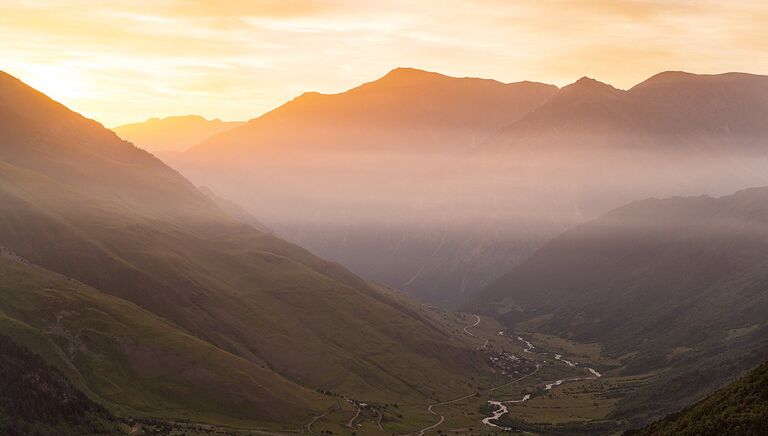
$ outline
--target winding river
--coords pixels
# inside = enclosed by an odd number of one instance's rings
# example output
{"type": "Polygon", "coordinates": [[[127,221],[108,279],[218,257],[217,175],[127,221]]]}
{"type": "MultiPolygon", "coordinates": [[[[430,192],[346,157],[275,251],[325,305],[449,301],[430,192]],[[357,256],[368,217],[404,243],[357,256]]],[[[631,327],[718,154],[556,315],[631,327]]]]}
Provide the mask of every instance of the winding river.
{"type": "Polygon", "coordinates": [[[505,430],[513,430],[510,428],[502,427],[492,422],[498,420],[502,416],[508,413],[509,411],[506,404],[522,403],[527,401],[531,398],[531,394],[526,394],[522,399],[518,400],[513,400],[504,402],[494,401],[489,401],[489,405],[490,404],[497,407],[492,416],[484,418],[482,421],[483,424],[505,430]]]}
{"type": "MultiPolygon", "coordinates": [[[[495,408],[491,416],[484,418],[481,422],[485,425],[501,429],[507,431],[513,431],[513,428],[505,427],[501,426],[496,423],[503,416],[509,413],[509,409],[507,405],[521,404],[531,399],[531,394],[527,394],[518,400],[501,401],[489,400],[488,403],[495,408]]],[[[591,367],[583,367],[592,374],[592,377],[582,377],[567,379],[561,379],[544,385],[544,390],[547,391],[568,381],[575,381],[600,378],[603,375],[591,367]]],[[[520,336],[517,336],[517,339],[525,344],[524,352],[532,354],[535,347],[532,343],[520,336]]],[[[568,366],[575,368],[581,364],[564,359],[561,354],[555,354],[555,360],[559,361],[568,366]]],[[[503,332],[499,332],[499,336],[504,336],[503,332]]]]}
{"type": "MultiPolygon", "coordinates": [[[[541,369],[541,365],[537,363],[535,369],[530,373],[483,391],[475,392],[450,400],[428,405],[427,411],[438,418],[436,422],[410,434],[414,436],[422,436],[427,432],[433,430],[442,425],[445,420],[445,416],[435,410],[437,407],[456,403],[477,395],[497,391],[534,375],[541,369]]],[[[513,431],[513,428],[504,427],[497,424],[498,420],[503,416],[509,413],[509,406],[527,402],[532,398],[532,394],[525,394],[522,398],[516,400],[498,401],[489,399],[488,403],[495,408],[491,415],[482,419],[481,424],[507,431],[513,431]]],[[[544,390],[547,391],[566,382],[598,378],[603,375],[592,368],[585,367],[594,377],[586,377],[558,380],[544,385],[544,390]]],[[[481,338],[468,330],[477,327],[481,321],[480,317],[476,315],[475,322],[464,327],[464,333],[478,339],[485,339],[485,343],[480,349],[487,348],[488,338],[481,338]]],[[[517,340],[525,344],[524,352],[533,354],[536,347],[529,341],[518,335],[517,340]]],[[[562,358],[561,354],[554,354],[556,360],[570,367],[580,366],[579,364],[562,358]]],[[[497,335],[507,337],[501,330],[497,335]]],[[[549,353],[536,353],[542,356],[549,353]]]]}

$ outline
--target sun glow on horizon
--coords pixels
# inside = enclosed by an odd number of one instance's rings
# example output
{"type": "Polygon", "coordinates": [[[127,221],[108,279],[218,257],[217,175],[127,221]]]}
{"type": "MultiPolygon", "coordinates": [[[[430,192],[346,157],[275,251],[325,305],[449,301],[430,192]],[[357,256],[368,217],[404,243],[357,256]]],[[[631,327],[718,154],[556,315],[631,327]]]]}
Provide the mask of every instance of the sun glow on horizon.
{"type": "Polygon", "coordinates": [[[251,119],[306,91],[339,92],[381,76],[395,67],[408,66],[459,76],[487,77],[506,82],[529,80],[564,85],[586,75],[624,89],[662,70],[684,70],[699,73],[738,71],[768,74],[768,5],[763,1],[712,2],[616,0],[544,1],[460,0],[411,2],[400,0],[385,3],[347,0],[258,0],[192,1],[186,0],[89,2],[85,0],[59,1],[55,0],[21,1],[0,0],[0,69],[14,75],[65,104],[110,126],[156,117],[192,113],[214,118],[237,120],[251,119]]]}

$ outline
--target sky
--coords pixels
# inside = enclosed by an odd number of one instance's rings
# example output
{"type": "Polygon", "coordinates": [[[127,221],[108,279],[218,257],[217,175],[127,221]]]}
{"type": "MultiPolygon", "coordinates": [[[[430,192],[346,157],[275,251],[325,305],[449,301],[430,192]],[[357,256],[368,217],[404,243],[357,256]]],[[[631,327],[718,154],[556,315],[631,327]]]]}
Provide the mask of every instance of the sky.
{"type": "Polygon", "coordinates": [[[663,70],[682,70],[698,73],[742,71],[768,75],[768,0],[569,0],[227,0],[205,1],[181,0],[0,0],[0,68],[74,109],[110,127],[153,117],[192,114],[228,120],[246,120],[257,116],[306,91],[339,92],[378,78],[395,67],[408,66],[456,76],[486,77],[506,82],[528,80],[565,85],[585,75],[625,89],[663,70]]]}

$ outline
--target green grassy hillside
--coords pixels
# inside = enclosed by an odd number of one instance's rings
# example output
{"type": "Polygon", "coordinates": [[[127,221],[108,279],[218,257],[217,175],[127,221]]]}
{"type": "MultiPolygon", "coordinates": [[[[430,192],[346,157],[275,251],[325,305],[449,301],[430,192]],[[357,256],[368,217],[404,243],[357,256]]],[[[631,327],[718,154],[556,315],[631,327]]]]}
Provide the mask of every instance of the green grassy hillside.
{"type": "Polygon", "coordinates": [[[658,436],[677,435],[681,436],[752,435],[756,436],[768,434],[768,362],[760,366],[741,378],[694,405],[639,430],[627,432],[627,436],[658,436]]]}
{"type": "Polygon", "coordinates": [[[0,164],[1,234],[4,243],[25,258],[137,304],[177,324],[193,334],[221,348],[261,364],[307,386],[384,400],[389,395],[414,395],[425,398],[435,389],[450,388],[451,378],[472,365],[471,356],[463,346],[409,308],[382,295],[338,266],[322,261],[303,250],[246,226],[227,222],[197,227],[195,232],[170,223],[147,219],[119,204],[84,195],[42,175],[0,164]]]}
{"type": "MultiPolygon", "coordinates": [[[[182,331],[261,370],[244,373],[266,387],[279,376],[312,390],[325,389],[362,400],[413,402],[421,405],[434,397],[461,390],[466,376],[478,373],[472,344],[447,331],[412,305],[389,297],[340,266],[318,258],[305,250],[236,220],[161,161],[11,78],[3,75],[0,84],[0,243],[30,262],[137,305],[182,331]]],[[[104,397],[118,406],[138,411],[160,410],[196,414],[211,396],[185,395],[201,402],[175,405],[165,391],[159,391],[153,403],[142,407],[129,397],[104,397]]],[[[296,392],[287,388],[275,399],[250,391],[259,407],[250,412],[255,417],[275,416],[271,404],[293,403],[296,392]]],[[[177,385],[168,372],[162,372],[146,388],[177,385]]],[[[216,401],[221,409],[212,413],[241,415],[241,406],[216,401]]],[[[110,377],[121,372],[121,365],[92,363],[110,377]]],[[[296,404],[305,411],[317,404],[310,396],[296,404]]],[[[192,389],[208,389],[203,380],[184,381],[192,389]]],[[[281,406],[295,423],[302,414],[281,406]]],[[[232,371],[221,364],[212,373],[232,371]]],[[[37,309],[37,303],[24,306],[29,312],[37,309]]],[[[83,325],[82,329],[98,331],[97,326],[83,325]]],[[[17,319],[28,315],[19,307],[17,319]]]]}
{"type": "Polygon", "coordinates": [[[226,352],[189,334],[133,304],[108,295],[69,278],[20,261],[5,253],[0,259],[0,331],[43,356],[71,379],[82,390],[101,403],[123,416],[149,417],[233,424],[259,424],[278,422],[296,426],[331,403],[325,398],[286,380],[264,367],[226,352]]]}

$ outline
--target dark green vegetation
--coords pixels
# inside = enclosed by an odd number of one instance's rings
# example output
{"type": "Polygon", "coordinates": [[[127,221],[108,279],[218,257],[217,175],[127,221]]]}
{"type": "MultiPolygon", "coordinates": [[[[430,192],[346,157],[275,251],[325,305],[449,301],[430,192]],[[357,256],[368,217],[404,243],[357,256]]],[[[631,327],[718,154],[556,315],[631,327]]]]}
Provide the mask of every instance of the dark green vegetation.
{"type": "Polygon", "coordinates": [[[89,400],[84,394],[73,387],[67,378],[36,355],[15,343],[8,336],[0,335],[0,413],[0,433],[7,436],[113,434],[122,433],[119,423],[105,409],[89,400]]]}
{"type": "Polygon", "coordinates": [[[468,374],[478,374],[472,344],[446,331],[439,321],[405,300],[392,298],[341,267],[238,220],[156,158],[3,73],[0,77],[0,244],[10,251],[2,265],[0,302],[2,331],[42,355],[91,397],[116,413],[233,425],[297,428],[332,404],[333,399],[315,392],[321,388],[366,401],[423,403],[458,390],[468,374]]]}
{"type": "Polygon", "coordinates": [[[768,188],[746,190],[722,198],[703,197],[640,201],[619,209],[566,233],[550,242],[527,261],[488,288],[475,306],[496,315],[508,325],[520,329],[550,333],[585,343],[601,343],[605,354],[617,361],[616,375],[653,374],[653,378],[642,388],[621,398],[613,415],[641,422],[677,410],[709,393],[768,358],[768,327],[765,315],[768,311],[768,232],[768,188]]]}
{"type": "Polygon", "coordinates": [[[549,436],[586,436],[615,433],[621,429],[620,425],[613,422],[606,422],[568,423],[552,425],[543,423],[539,424],[530,423],[512,418],[500,419],[500,425],[514,429],[523,434],[529,433],[534,434],[543,434],[549,436]]]}
{"type": "Polygon", "coordinates": [[[640,430],[627,432],[626,435],[639,436],[669,436],[674,435],[685,436],[750,435],[758,436],[768,434],[768,362],[741,378],[692,406],[652,424],[640,430]]]}

